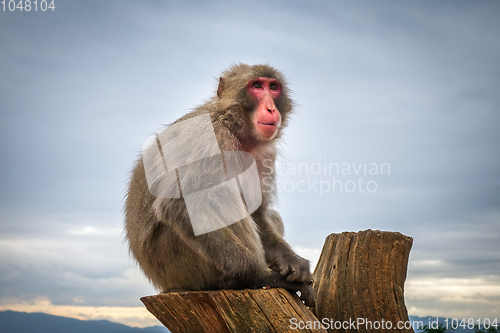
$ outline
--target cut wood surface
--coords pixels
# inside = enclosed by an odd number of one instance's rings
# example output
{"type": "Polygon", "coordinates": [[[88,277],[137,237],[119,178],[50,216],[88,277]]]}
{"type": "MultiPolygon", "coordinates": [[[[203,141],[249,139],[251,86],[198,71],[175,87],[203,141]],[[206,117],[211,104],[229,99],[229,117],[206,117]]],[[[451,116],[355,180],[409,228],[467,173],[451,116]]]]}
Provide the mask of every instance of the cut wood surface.
{"type": "Polygon", "coordinates": [[[404,283],[406,278],[408,261],[413,239],[398,232],[387,232],[366,230],[357,233],[353,232],[344,232],[340,234],[332,234],[327,237],[319,260],[314,273],[314,287],[316,291],[316,314],[319,319],[328,318],[340,323],[347,322],[357,322],[365,321],[364,325],[357,325],[355,330],[350,326],[346,329],[329,329],[330,332],[415,332],[410,328],[397,328],[398,322],[405,322],[409,320],[404,300],[404,283]]]}
{"type": "Polygon", "coordinates": [[[179,333],[197,333],[208,332],[221,333],[232,332],[236,333],[253,332],[327,332],[322,329],[292,329],[295,321],[304,325],[308,322],[313,322],[318,320],[300,300],[297,296],[283,289],[278,288],[266,290],[261,289],[251,290],[230,290],[162,293],[158,295],[141,298],[147,309],[154,315],[172,332],[179,333]]]}

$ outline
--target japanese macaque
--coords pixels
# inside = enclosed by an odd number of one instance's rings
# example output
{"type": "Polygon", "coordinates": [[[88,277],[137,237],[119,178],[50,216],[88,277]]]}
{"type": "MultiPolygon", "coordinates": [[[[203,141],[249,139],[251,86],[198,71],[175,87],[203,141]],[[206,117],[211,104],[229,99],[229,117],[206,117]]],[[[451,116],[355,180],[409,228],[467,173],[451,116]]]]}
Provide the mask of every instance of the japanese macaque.
{"type": "MultiPolygon", "coordinates": [[[[236,222],[212,231],[195,235],[181,185],[182,181],[180,173],[174,174],[180,190],[180,196],[175,198],[154,196],[148,187],[143,157],[137,162],[130,181],[125,207],[126,235],[132,253],[147,277],[163,292],[279,287],[295,292],[299,291],[301,300],[308,306],[314,306],[314,292],[311,286],[312,278],[308,261],[297,255],[283,238],[284,228],[280,215],[270,207],[276,195],[274,165],[277,152],[276,142],[282,135],[293,106],[285,81],[281,73],[269,65],[254,65],[238,64],[222,73],[215,96],[209,101],[178,120],[171,126],[201,115],[209,115],[215,136],[221,152],[246,152],[253,155],[260,185],[262,203],[254,212],[236,222]]],[[[181,149],[187,152],[198,149],[196,144],[185,141],[181,149]]],[[[197,128],[192,128],[190,135],[197,136],[197,128]]],[[[225,210],[224,205],[218,205],[218,209],[225,210]]],[[[224,163],[226,177],[228,172],[224,163]]]]}

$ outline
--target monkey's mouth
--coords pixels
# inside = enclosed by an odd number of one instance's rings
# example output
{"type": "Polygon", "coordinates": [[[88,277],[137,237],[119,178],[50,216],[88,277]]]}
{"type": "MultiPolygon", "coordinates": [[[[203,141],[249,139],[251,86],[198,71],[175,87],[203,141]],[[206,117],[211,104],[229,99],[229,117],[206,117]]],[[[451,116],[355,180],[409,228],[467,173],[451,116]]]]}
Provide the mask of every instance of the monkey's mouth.
{"type": "Polygon", "coordinates": [[[278,123],[274,122],[257,121],[257,130],[262,137],[266,139],[270,139],[274,136],[277,131],[278,127],[278,123]]]}
{"type": "Polygon", "coordinates": [[[267,126],[271,126],[275,127],[277,126],[276,123],[272,122],[258,122],[258,124],[267,126]]]}

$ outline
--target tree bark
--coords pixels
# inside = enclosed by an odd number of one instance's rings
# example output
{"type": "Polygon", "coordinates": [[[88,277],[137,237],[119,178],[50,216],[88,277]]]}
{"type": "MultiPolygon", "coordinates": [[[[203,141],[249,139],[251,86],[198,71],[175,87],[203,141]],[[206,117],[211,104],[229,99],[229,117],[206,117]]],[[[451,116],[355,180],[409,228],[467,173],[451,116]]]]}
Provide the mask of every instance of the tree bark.
{"type": "Polygon", "coordinates": [[[200,333],[205,332],[223,333],[232,332],[236,333],[253,332],[327,332],[319,327],[319,323],[316,324],[317,329],[310,329],[305,327],[309,321],[312,326],[317,319],[300,300],[297,296],[283,289],[276,288],[267,290],[260,289],[254,290],[230,290],[162,293],[158,295],[140,298],[147,308],[154,316],[172,332],[200,333]],[[304,328],[291,329],[301,323],[304,328]]]}
{"type": "Polygon", "coordinates": [[[319,260],[314,273],[314,287],[316,291],[316,313],[320,321],[324,318],[335,321],[338,325],[345,322],[350,324],[346,328],[329,328],[328,332],[372,332],[376,331],[393,332],[415,332],[410,328],[397,328],[398,322],[405,322],[409,320],[404,300],[404,283],[406,278],[408,259],[413,239],[397,232],[386,232],[367,230],[356,233],[352,232],[344,232],[340,234],[332,234],[327,237],[319,260]],[[357,325],[352,325],[353,320],[357,325]]]}

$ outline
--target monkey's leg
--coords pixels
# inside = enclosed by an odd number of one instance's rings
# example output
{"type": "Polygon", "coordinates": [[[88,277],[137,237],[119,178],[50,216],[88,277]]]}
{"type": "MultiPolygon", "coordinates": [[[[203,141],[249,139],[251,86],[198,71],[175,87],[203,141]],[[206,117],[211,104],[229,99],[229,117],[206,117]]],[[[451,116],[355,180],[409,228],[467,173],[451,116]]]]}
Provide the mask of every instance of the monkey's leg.
{"type": "Polygon", "coordinates": [[[249,217],[224,228],[206,234],[200,235],[195,238],[197,243],[205,248],[205,258],[209,256],[209,260],[204,261],[208,264],[212,263],[220,273],[216,286],[222,289],[260,288],[264,287],[283,288],[293,292],[301,291],[300,298],[305,302],[307,306],[314,306],[314,291],[310,285],[300,282],[288,282],[277,272],[268,269],[264,251],[260,237],[257,231],[255,222],[249,217]]]}
{"type": "Polygon", "coordinates": [[[216,281],[217,288],[226,289],[256,288],[261,287],[259,283],[264,277],[268,270],[263,247],[254,221],[249,217],[223,228],[204,234],[195,237],[194,241],[205,250],[205,255],[211,259],[207,264],[213,264],[219,273],[218,281],[216,281]]]}

